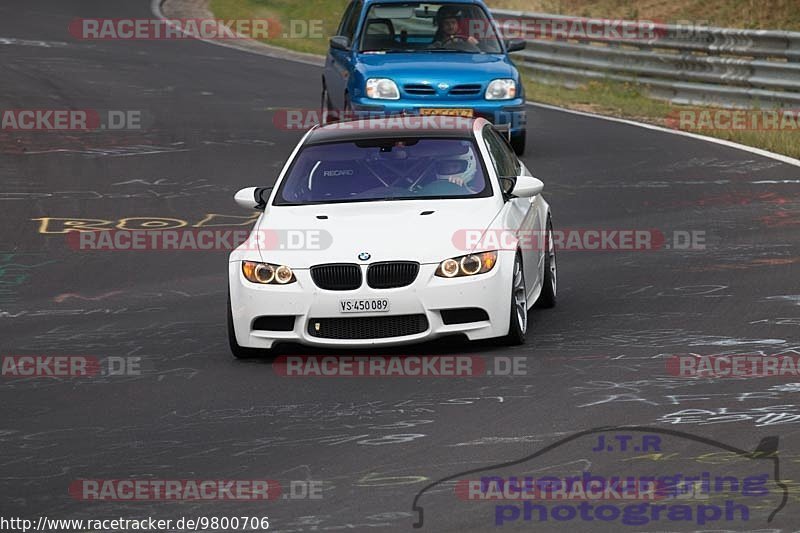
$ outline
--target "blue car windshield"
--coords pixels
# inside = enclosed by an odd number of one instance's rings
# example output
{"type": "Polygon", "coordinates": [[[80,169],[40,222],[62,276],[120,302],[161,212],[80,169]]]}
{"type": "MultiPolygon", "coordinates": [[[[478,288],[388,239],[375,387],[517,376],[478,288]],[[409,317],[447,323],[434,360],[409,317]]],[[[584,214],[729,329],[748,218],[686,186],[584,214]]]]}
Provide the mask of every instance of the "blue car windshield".
{"type": "Polygon", "coordinates": [[[322,203],[484,197],[492,195],[477,149],[472,141],[452,138],[393,138],[337,142],[307,146],[299,152],[282,182],[274,200],[273,205],[304,205],[322,203]]]}
{"type": "Polygon", "coordinates": [[[489,53],[494,54],[502,53],[502,48],[493,24],[483,9],[479,5],[438,3],[440,2],[424,3],[411,2],[400,4],[376,4],[370,7],[366,17],[361,35],[360,51],[364,53],[429,52],[489,53]]]}

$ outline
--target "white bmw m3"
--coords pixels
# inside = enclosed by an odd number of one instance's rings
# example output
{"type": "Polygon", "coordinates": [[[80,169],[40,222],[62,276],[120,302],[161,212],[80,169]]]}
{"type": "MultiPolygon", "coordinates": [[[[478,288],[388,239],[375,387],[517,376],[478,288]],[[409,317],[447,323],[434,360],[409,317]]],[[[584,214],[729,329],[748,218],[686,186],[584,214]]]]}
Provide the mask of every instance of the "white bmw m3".
{"type": "Polygon", "coordinates": [[[418,342],[458,334],[472,340],[500,337],[507,344],[523,344],[528,327],[528,312],[531,306],[552,307],[556,299],[556,262],[549,205],[542,196],[543,182],[532,176],[503,137],[485,119],[455,119],[451,117],[407,117],[399,126],[397,118],[380,118],[338,123],[309,130],[293,151],[272,188],[252,187],[240,190],[234,198],[243,208],[263,210],[247,241],[233,251],[229,259],[228,331],[231,350],[236,357],[254,357],[285,342],[328,347],[384,346],[418,342]]]}

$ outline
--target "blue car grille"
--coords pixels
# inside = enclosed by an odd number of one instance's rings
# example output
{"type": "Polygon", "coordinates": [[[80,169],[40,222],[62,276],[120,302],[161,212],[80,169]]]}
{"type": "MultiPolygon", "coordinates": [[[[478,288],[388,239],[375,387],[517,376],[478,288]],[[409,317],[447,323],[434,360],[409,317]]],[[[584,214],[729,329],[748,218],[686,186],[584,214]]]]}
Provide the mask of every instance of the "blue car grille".
{"type": "Polygon", "coordinates": [[[481,90],[481,84],[463,84],[461,85],[456,85],[451,88],[449,92],[450,95],[472,95],[479,94],[481,90]]]}
{"type": "MultiPolygon", "coordinates": [[[[436,87],[432,85],[419,83],[421,84],[405,84],[403,87],[404,92],[410,96],[434,96],[438,94],[436,87]]],[[[482,85],[478,83],[476,84],[461,84],[452,86],[446,93],[450,96],[472,96],[479,95],[482,90],[482,85]]]]}
{"type": "Polygon", "coordinates": [[[410,95],[435,95],[436,93],[434,87],[424,84],[406,84],[403,88],[406,93],[410,95]]]}

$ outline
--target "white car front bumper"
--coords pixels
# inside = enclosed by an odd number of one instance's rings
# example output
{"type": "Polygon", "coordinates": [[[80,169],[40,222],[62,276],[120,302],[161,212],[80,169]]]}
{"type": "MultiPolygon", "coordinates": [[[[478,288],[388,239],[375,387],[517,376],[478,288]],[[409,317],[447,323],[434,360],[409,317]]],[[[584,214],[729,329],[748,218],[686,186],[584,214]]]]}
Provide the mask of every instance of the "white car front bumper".
{"type": "MultiPolygon", "coordinates": [[[[258,285],[245,280],[241,270],[241,261],[229,262],[230,295],[233,320],[237,342],[241,347],[269,349],[277,342],[292,342],[315,346],[335,347],[384,346],[418,342],[454,334],[463,334],[471,340],[504,336],[508,331],[514,254],[501,252],[496,265],[490,272],[473,276],[448,279],[435,276],[436,264],[422,264],[414,282],[408,286],[388,289],[372,289],[364,281],[359,289],[342,291],[324,290],[316,286],[308,269],[294,271],[297,281],[287,285],[258,285]],[[419,326],[410,334],[394,335],[408,330],[405,326],[392,328],[392,336],[379,335],[372,338],[349,338],[347,333],[330,336],[330,319],[340,319],[334,323],[348,327],[335,329],[345,331],[376,326],[374,318],[384,325],[375,327],[376,331],[386,330],[387,321],[396,326],[409,321],[398,316],[423,315],[410,320],[419,326]],[[391,309],[386,312],[344,313],[340,312],[340,299],[387,298],[391,309]],[[441,312],[448,309],[483,309],[489,319],[466,322],[445,324],[441,312]],[[282,331],[253,328],[255,319],[266,316],[294,317],[282,331]],[[320,322],[327,336],[320,337],[318,326],[320,322]],[[420,325],[426,321],[428,326],[423,331],[420,325]],[[367,318],[362,322],[352,322],[367,318]]],[[[362,277],[366,281],[366,265],[361,265],[362,277]]]]}

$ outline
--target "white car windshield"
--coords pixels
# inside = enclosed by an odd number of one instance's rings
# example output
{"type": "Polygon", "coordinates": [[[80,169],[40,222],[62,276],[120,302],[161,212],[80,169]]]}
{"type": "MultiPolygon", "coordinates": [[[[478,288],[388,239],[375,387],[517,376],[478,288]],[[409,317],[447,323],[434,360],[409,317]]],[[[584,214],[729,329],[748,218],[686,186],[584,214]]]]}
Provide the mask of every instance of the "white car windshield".
{"type": "Polygon", "coordinates": [[[328,143],[308,146],[300,151],[280,186],[273,205],[300,205],[320,203],[482,197],[493,195],[474,142],[468,140],[444,138],[398,138],[328,143]]]}
{"type": "Polygon", "coordinates": [[[477,5],[437,3],[407,3],[402,4],[375,4],[369,9],[363,26],[360,50],[364,53],[379,53],[437,51],[472,53],[484,53],[497,54],[503,52],[493,24],[481,7],[477,5]]]}

